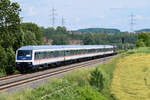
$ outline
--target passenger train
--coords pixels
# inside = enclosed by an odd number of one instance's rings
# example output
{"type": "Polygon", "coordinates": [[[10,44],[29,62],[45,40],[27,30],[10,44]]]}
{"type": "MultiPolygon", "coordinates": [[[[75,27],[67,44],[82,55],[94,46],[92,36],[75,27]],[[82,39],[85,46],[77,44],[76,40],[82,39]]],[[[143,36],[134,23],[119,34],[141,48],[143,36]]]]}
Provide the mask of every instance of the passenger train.
{"type": "Polygon", "coordinates": [[[50,46],[46,45],[44,46],[24,46],[20,48],[16,51],[16,61],[17,69],[22,72],[25,70],[37,68],[39,66],[47,67],[50,64],[56,64],[62,62],[68,61],[79,60],[85,58],[90,58],[94,57],[108,55],[117,53],[116,52],[116,47],[111,45],[78,45],[80,46],[74,45],[65,45],[55,46],[57,45],[50,46]]]}

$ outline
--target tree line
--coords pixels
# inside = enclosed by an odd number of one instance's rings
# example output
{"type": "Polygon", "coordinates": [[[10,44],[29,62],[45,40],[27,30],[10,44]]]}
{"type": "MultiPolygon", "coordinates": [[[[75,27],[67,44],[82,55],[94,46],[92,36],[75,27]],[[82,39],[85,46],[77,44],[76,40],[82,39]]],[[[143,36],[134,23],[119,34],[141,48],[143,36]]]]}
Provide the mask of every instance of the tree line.
{"type": "Polygon", "coordinates": [[[80,45],[104,45],[104,44],[108,45],[112,44],[110,45],[115,45],[120,49],[127,48],[125,49],[134,48],[136,46],[136,42],[138,37],[137,38],[137,34],[120,33],[111,34],[107,33],[84,33],[84,34],[72,31],[67,31],[65,27],[57,27],[56,29],[52,28],[42,28],[42,33],[44,38],[45,37],[47,41],[46,40],[45,44],[48,44],[49,41],[47,40],[52,40],[50,44],[57,45],[76,45],[69,42],[72,40],[77,41],[81,41],[77,44],[80,45]]]}

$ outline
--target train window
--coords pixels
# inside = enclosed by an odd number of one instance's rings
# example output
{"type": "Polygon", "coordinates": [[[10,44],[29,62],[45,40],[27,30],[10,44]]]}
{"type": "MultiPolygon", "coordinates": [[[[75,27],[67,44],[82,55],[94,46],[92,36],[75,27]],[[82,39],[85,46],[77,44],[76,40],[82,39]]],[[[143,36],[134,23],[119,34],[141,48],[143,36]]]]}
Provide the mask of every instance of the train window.
{"type": "Polygon", "coordinates": [[[81,50],[81,54],[83,54],[83,50],[81,50]]]}
{"type": "Polygon", "coordinates": [[[71,55],[74,55],[74,50],[71,50],[71,55]]]}
{"type": "Polygon", "coordinates": [[[65,51],[65,55],[68,56],[69,56],[69,51],[65,51]]]}
{"type": "Polygon", "coordinates": [[[19,50],[18,53],[18,57],[32,57],[32,51],[30,50],[19,50]]]}
{"type": "Polygon", "coordinates": [[[48,52],[46,52],[46,58],[48,58],[48,52]]]}
{"type": "Polygon", "coordinates": [[[59,56],[59,52],[58,51],[54,51],[54,57],[58,57],[59,56]]]}
{"type": "Polygon", "coordinates": [[[47,52],[43,52],[43,59],[47,58],[47,52]]]}
{"type": "Polygon", "coordinates": [[[83,51],[83,54],[86,54],[86,50],[85,49],[81,51],[83,51]]]}
{"type": "Polygon", "coordinates": [[[64,51],[59,51],[59,55],[60,57],[64,56],[64,51]]]}
{"type": "Polygon", "coordinates": [[[88,51],[86,48],[86,53],[87,55],[88,51]]]}
{"type": "Polygon", "coordinates": [[[82,50],[82,54],[86,53],[84,52],[86,51],[82,50]]]}
{"type": "Polygon", "coordinates": [[[71,55],[75,55],[75,51],[73,50],[71,50],[71,55]]]}
{"type": "Polygon", "coordinates": [[[78,54],[81,54],[81,50],[80,51],[79,49],[78,54]]]}
{"type": "Polygon", "coordinates": [[[54,56],[54,52],[49,52],[49,58],[53,58],[54,56]]]}
{"type": "Polygon", "coordinates": [[[38,59],[41,59],[42,57],[41,52],[39,52],[38,55],[38,59]]]}
{"type": "Polygon", "coordinates": [[[38,52],[35,52],[35,60],[39,59],[38,54],[38,52]]]}
{"type": "Polygon", "coordinates": [[[94,52],[92,51],[94,50],[90,49],[90,53],[94,52]]]}
{"type": "Polygon", "coordinates": [[[74,55],[78,55],[78,50],[75,50],[74,53],[74,55]]]}
{"type": "Polygon", "coordinates": [[[96,52],[99,52],[99,49],[96,49],[96,52]]]}
{"type": "Polygon", "coordinates": [[[72,56],[72,51],[71,49],[69,55],[72,56]]]}
{"type": "Polygon", "coordinates": [[[41,52],[41,59],[44,59],[45,57],[45,56],[44,52],[41,52]]]}
{"type": "Polygon", "coordinates": [[[67,51],[67,56],[72,56],[73,54],[73,50],[69,50],[71,51],[67,51]]]}
{"type": "Polygon", "coordinates": [[[84,54],[84,50],[81,50],[81,54],[84,54]]]}

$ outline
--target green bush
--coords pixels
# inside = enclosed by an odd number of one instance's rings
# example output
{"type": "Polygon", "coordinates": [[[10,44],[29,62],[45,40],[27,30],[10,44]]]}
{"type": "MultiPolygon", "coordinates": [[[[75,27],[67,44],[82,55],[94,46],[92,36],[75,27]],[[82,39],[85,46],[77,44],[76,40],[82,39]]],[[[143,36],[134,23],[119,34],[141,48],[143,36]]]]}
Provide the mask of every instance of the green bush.
{"type": "Polygon", "coordinates": [[[16,69],[15,65],[16,67],[15,62],[15,51],[14,53],[13,48],[9,48],[6,50],[7,54],[7,67],[5,68],[7,75],[13,74],[15,71],[15,67],[16,69]]]}
{"type": "Polygon", "coordinates": [[[144,46],[149,47],[150,45],[150,35],[146,33],[142,33],[138,34],[138,39],[136,43],[136,46],[139,47],[146,47],[144,46]]]}
{"type": "Polygon", "coordinates": [[[108,100],[98,92],[94,90],[90,87],[83,87],[85,88],[81,87],[79,87],[77,88],[78,94],[80,97],[78,100],[108,100]]]}
{"type": "Polygon", "coordinates": [[[7,55],[4,49],[4,47],[3,49],[0,45],[0,76],[4,76],[6,72],[7,71],[5,71],[7,63],[7,55]]]}
{"type": "Polygon", "coordinates": [[[95,70],[91,72],[90,84],[95,87],[98,88],[99,92],[101,92],[104,86],[103,80],[104,81],[103,75],[99,69],[97,67],[95,70]]]}

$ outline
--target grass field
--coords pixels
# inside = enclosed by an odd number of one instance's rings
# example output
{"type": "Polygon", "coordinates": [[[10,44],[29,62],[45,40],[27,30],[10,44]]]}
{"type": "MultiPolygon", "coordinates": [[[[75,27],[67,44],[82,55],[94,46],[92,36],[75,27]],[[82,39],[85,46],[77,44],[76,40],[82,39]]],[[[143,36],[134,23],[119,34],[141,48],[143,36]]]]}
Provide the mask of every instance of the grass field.
{"type": "Polygon", "coordinates": [[[41,86],[42,87],[32,90],[24,90],[23,92],[7,95],[9,94],[0,94],[0,100],[108,100],[94,88],[89,84],[90,76],[90,72],[94,70],[95,69],[79,69],[65,75],[60,79],[54,79],[50,80],[49,84],[41,86]]]}
{"type": "Polygon", "coordinates": [[[111,85],[111,93],[115,96],[117,100],[149,100],[150,98],[150,53],[150,49],[148,48],[141,48],[139,49],[138,49],[128,52],[125,57],[121,59],[117,62],[113,77],[113,79],[111,85]]]}

